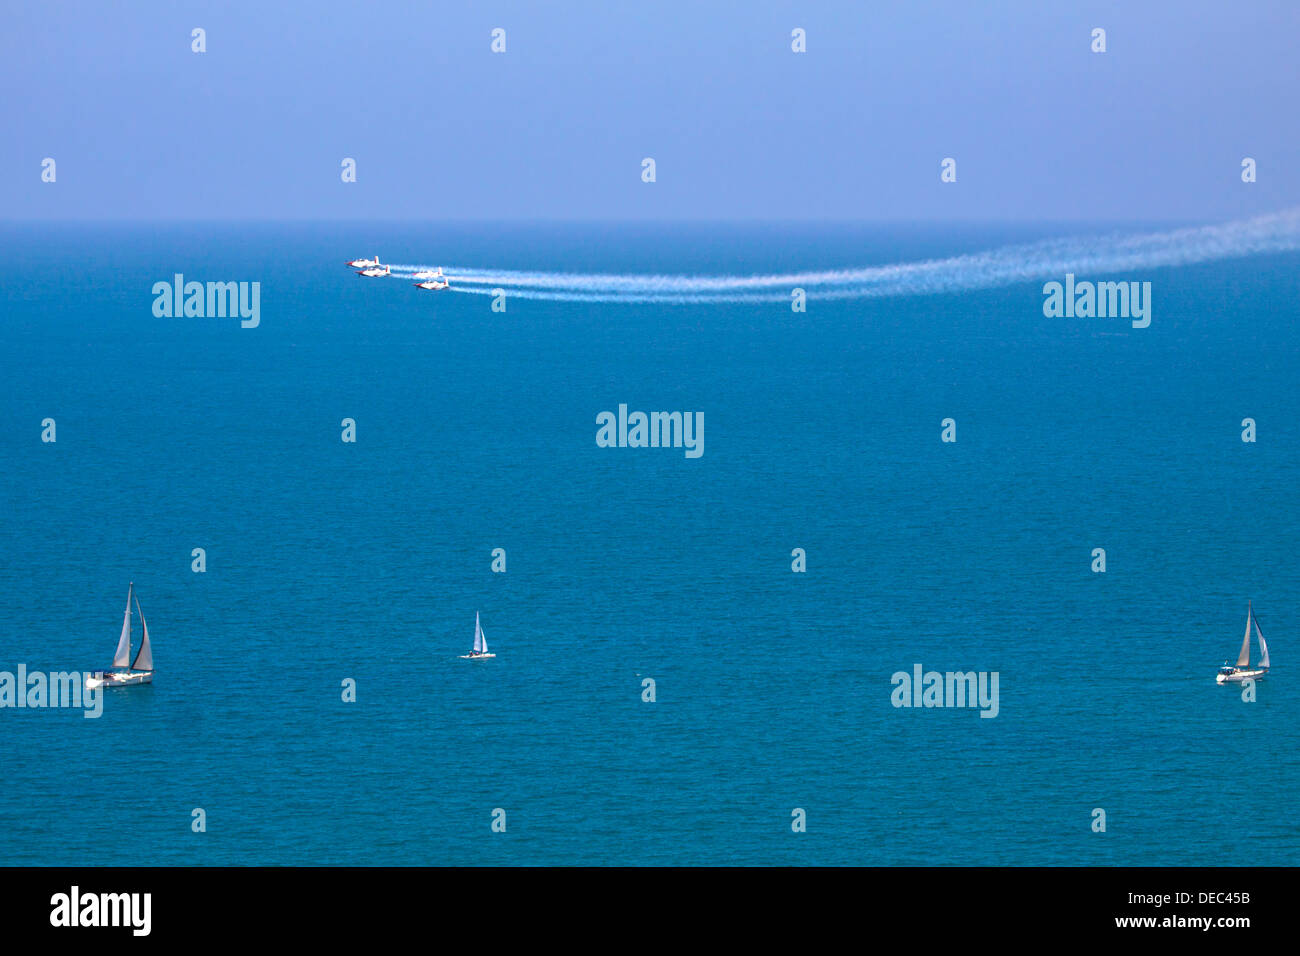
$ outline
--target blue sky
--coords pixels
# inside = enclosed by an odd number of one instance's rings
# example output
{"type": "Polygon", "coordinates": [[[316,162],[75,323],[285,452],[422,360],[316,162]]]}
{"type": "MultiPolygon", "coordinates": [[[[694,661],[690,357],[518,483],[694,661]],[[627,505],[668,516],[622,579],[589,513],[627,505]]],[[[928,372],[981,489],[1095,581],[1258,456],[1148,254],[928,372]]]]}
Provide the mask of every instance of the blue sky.
{"type": "Polygon", "coordinates": [[[300,6],[267,2],[7,3],[0,40],[4,149],[0,153],[0,219],[734,219],[1215,221],[1300,205],[1300,3],[873,2],[421,3],[325,1],[300,6]],[[957,159],[958,182],[941,184],[938,167],[944,156],[957,159]],[[1242,184],[1239,164],[1246,155],[1258,161],[1258,183],[1242,184]],[[340,182],[342,158],[357,159],[358,183],[340,182]],[[1107,29],[1107,53],[1090,52],[1092,28],[1107,29]],[[808,53],[791,53],[790,31],[806,29],[808,53]],[[506,29],[507,53],[489,51],[492,28],[506,29]],[[657,183],[641,182],[641,159],[656,158],[657,183]],[[189,49],[194,26],[207,32],[207,53],[189,49]],[[57,162],[57,183],[40,182],[44,157],[57,162]]]}

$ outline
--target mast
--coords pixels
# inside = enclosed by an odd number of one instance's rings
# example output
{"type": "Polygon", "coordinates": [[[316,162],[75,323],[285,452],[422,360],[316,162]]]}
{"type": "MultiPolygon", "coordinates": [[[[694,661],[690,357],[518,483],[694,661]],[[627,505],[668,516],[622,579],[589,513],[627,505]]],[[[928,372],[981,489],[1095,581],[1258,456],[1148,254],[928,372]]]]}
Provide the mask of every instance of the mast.
{"type": "Polygon", "coordinates": [[[1248,615],[1243,643],[1235,666],[1242,668],[1248,667],[1249,663],[1251,627],[1253,615],[1252,603],[1248,600],[1248,615]]]}
{"type": "Polygon", "coordinates": [[[124,615],[123,627],[117,648],[114,655],[112,667],[117,668],[129,668],[130,662],[131,638],[131,602],[133,595],[133,581],[129,586],[127,603],[124,615]]]}

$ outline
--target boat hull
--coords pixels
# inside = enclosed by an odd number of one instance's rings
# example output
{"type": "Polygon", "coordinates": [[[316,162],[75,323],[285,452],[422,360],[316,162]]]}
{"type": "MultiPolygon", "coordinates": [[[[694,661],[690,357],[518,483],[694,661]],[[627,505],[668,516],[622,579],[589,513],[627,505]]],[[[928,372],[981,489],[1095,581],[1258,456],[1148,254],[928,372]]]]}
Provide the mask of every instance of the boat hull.
{"type": "Polygon", "coordinates": [[[1221,684],[1233,682],[1242,682],[1246,680],[1257,680],[1267,675],[1268,669],[1256,669],[1252,670],[1238,670],[1228,674],[1216,674],[1216,683],[1221,684]]]}
{"type": "Polygon", "coordinates": [[[152,672],[98,672],[87,676],[85,682],[86,687],[90,689],[101,687],[121,687],[152,683],[152,672]]]}
{"type": "Polygon", "coordinates": [[[461,659],[468,659],[473,660],[495,658],[495,653],[472,653],[467,655],[461,655],[461,659]]]}

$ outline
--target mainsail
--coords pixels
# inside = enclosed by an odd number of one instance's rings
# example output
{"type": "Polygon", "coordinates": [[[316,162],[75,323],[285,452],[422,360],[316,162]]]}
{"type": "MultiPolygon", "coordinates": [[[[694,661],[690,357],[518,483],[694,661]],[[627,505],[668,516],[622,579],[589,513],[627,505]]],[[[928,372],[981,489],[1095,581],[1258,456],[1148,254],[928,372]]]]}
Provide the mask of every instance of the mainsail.
{"type": "Polygon", "coordinates": [[[1262,636],[1256,618],[1255,623],[1255,631],[1261,650],[1262,657],[1258,666],[1266,671],[1269,667],[1269,654],[1267,646],[1262,636]]]}
{"type": "Polygon", "coordinates": [[[1248,601],[1248,616],[1243,643],[1235,666],[1244,668],[1249,665],[1251,627],[1253,615],[1250,603],[1248,601]]]}
{"type": "Polygon", "coordinates": [[[147,624],[143,614],[139,607],[138,596],[136,596],[136,609],[141,619],[143,635],[140,649],[131,668],[138,671],[153,671],[153,664],[147,624]]]}
{"type": "Polygon", "coordinates": [[[130,656],[131,622],[131,603],[133,592],[133,583],[129,588],[123,626],[120,639],[113,659],[112,668],[129,668],[130,656]]]}
{"type": "Polygon", "coordinates": [[[485,635],[481,627],[478,613],[476,611],[476,628],[474,645],[473,649],[474,653],[487,653],[487,647],[485,635]]]}

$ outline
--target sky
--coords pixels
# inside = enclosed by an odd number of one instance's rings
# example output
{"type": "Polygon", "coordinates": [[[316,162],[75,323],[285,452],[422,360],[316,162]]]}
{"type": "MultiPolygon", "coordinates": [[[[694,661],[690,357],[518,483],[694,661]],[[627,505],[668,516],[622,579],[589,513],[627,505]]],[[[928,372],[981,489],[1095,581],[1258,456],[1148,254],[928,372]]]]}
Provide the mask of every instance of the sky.
{"type": "Polygon", "coordinates": [[[1300,3],[1295,0],[1217,2],[867,2],[863,0],[586,2],[211,2],[4,2],[0,40],[0,220],[741,220],[1214,222],[1300,206],[1300,3]],[[1241,182],[1242,158],[1256,159],[1257,182],[1241,182]],[[957,182],[940,182],[940,163],[955,158],[957,182]],[[1105,28],[1107,52],[1092,53],[1092,30],[1105,28]],[[806,30],[806,53],[790,50],[794,28],[806,30]],[[491,52],[493,28],[505,29],[506,52],[491,52]],[[195,27],[206,30],[206,53],[190,49],[195,27]],[[345,157],[356,160],[356,183],[340,179],[345,157]],[[654,158],[656,182],[642,182],[642,159],[654,158]],[[45,158],[55,159],[55,183],[41,182],[45,158]]]}

